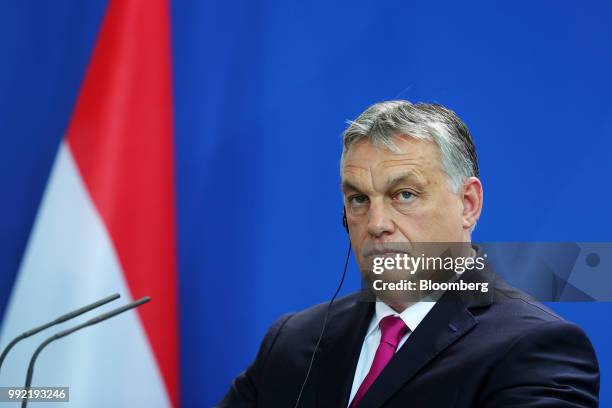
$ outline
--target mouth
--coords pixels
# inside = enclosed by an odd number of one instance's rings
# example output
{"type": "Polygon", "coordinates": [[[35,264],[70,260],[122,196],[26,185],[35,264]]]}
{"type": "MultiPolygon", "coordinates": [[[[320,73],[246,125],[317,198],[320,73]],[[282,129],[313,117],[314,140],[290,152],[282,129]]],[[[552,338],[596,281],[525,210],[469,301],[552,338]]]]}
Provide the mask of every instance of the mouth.
{"type": "Polygon", "coordinates": [[[366,248],[363,253],[363,258],[380,257],[393,257],[398,254],[410,254],[411,252],[408,247],[410,245],[406,243],[397,243],[392,245],[386,244],[382,244],[370,246],[366,248]]]}

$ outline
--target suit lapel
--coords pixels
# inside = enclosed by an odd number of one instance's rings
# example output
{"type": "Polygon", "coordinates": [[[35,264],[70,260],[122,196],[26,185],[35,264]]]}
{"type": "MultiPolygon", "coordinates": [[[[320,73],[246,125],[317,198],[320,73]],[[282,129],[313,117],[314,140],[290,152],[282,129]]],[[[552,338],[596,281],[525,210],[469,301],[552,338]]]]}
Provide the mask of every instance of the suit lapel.
{"type": "Polygon", "coordinates": [[[325,336],[321,344],[321,355],[317,357],[319,370],[318,374],[319,406],[332,407],[347,407],[356,366],[360,354],[363,341],[374,311],[374,303],[366,301],[359,301],[357,296],[355,302],[351,307],[343,310],[336,314],[329,320],[325,336]]]}
{"type": "Polygon", "coordinates": [[[490,282],[489,292],[477,295],[466,295],[466,293],[446,292],[438,301],[434,307],[411,335],[406,342],[384,369],[360,402],[359,408],[371,408],[380,407],[390,398],[424,366],[440,353],[462,337],[478,323],[469,308],[487,306],[494,302],[494,296],[493,284],[497,278],[488,264],[483,271],[474,270],[467,272],[462,276],[463,280],[469,282],[490,282]]]}
{"type": "MultiPolygon", "coordinates": [[[[468,308],[487,306],[493,302],[493,284],[489,293],[471,297],[451,292],[446,292],[412,334],[383,371],[359,404],[359,408],[378,408],[390,398],[426,364],[472,329],[478,323],[468,308]]],[[[359,293],[351,303],[340,310],[332,311],[324,337],[320,347],[320,355],[316,357],[317,376],[316,389],[319,400],[317,405],[325,407],[347,407],[356,367],[366,332],[374,312],[374,301],[363,301],[364,295],[359,293]]],[[[472,271],[463,276],[464,281],[485,282],[494,283],[497,277],[488,267],[481,271],[472,271]]]]}
{"type": "Polygon", "coordinates": [[[469,311],[461,300],[451,300],[445,294],[436,304],[427,316],[410,336],[406,342],[381,373],[359,404],[359,408],[369,408],[380,407],[390,398],[424,366],[441,352],[455,342],[476,325],[477,321],[469,311]]]}

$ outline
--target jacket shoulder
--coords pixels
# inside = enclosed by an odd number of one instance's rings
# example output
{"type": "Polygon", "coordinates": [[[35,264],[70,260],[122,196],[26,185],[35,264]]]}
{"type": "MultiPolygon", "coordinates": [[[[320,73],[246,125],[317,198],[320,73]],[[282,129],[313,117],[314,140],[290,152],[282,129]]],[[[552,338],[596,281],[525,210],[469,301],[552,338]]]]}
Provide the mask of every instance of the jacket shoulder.
{"type": "Polygon", "coordinates": [[[283,330],[286,331],[299,330],[300,333],[309,333],[314,332],[319,333],[321,329],[328,311],[329,311],[328,322],[335,317],[344,313],[352,309],[360,300],[360,293],[354,293],[335,299],[331,308],[329,301],[317,304],[297,312],[292,312],[284,325],[283,330]]]}

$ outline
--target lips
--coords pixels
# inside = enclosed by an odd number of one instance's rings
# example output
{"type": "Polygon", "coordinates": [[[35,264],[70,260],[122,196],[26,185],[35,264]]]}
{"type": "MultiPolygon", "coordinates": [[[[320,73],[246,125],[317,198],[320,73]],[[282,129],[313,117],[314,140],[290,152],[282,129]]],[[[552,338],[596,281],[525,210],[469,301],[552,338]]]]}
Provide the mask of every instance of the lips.
{"type": "Polygon", "coordinates": [[[409,246],[411,245],[408,243],[387,243],[385,244],[365,244],[363,251],[363,256],[367,258],[368,257],[392,257],[398,254],[410,254],[411,252],[409,246]]]}

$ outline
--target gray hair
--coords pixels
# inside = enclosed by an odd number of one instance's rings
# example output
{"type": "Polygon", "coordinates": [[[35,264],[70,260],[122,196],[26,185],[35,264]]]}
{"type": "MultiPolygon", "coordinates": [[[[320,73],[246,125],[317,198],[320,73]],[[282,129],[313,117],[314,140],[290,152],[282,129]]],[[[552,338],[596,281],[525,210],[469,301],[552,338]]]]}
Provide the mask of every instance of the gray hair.
{"type": "Polygon", "coordinates": [[[466,179],[473,176],[479,177],[479,172],[477,155],[469,129],[453,111],[437,104],[421,103],[414,104],[403,100],[380,102],[371,106],[359,116],[356,120],[348,122],[349,126],[343,134],[343,148],[341,162],[341,168],[346,154],[352,145],[362,140],[369,140],[374,146],[387,148],[395,152],[399,152],[397,145],[393,142],[393,138],[402,135],[435,142],[440,152],[442,168],[446,172],[451,190],[457,194],[466,179]]]}

